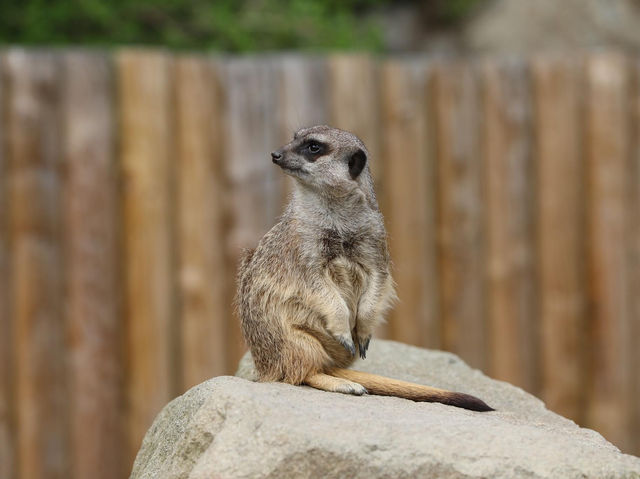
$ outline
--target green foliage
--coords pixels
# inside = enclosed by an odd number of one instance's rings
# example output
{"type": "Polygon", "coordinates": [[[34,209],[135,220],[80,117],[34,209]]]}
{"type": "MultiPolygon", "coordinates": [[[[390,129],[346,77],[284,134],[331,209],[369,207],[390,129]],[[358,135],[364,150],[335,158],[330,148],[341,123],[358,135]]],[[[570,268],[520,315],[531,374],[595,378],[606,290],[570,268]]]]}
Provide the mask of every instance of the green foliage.
{"type": "Polygon", "coordinates": [[[389,2],[386,0],[126,0],[0,0],[0,42],[4,44],[51,45],[87,44],[92,45],[117,45],[121,44],[162,45],[174,48],[195,49],[212,49],[236,52],[284,49],[344,49],[349,48],[377,50],[382,46],[381,30],[375,21],[362,14],[369,8],[389,2]]]}
{"type": "MultiPolygon", "coordinates": [[[[211,49],[233,52],[297,49],[310,50],[343,49],[381,50],[383,46],[381,27],[371,11],[384,12],[384,8],[396,3],[391,0],[0,0],[0,44],[51,45],[81,44],[86,45],[159,45],[181,49],[211,49]]],[[[488,0],[412,0],[426,25],[449,26],[465,18],[471,10],[488,0]]]]}

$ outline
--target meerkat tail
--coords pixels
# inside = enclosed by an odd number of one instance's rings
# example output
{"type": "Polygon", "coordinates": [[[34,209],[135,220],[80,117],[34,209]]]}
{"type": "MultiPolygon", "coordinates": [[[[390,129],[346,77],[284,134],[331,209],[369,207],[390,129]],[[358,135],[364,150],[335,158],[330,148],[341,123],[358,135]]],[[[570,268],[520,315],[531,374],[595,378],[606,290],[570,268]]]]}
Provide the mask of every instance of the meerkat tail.
{"type": "Polygon", "coordinates": [[[495,410],[480,399],[468,394],[445,390],[377,375],[348,369],[334,369],[329,373],[333,376],[361,384],[367,390],[368,394],[399,397],[419,402],[435,402],[481,412],[495,410]]]}

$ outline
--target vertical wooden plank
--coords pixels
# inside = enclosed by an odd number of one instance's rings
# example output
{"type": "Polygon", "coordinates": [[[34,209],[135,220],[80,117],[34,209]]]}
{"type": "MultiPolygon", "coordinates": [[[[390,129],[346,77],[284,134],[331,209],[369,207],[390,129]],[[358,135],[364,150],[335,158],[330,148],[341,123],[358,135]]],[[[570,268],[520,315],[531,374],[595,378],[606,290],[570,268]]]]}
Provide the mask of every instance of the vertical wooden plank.
{"type": "Polygon", "coordinates": [[[381,81],[383,142],[382,150],[386,195],[385,213],[389,236],[391,257],[394,264],[393,272],[397,286],[399,301],[389,319],[389,330],[393,339],[418,345],[436,348],[440,346],[440,325],[438,311],[436,274],[433,158],[430,152],[430,130],[427,125],[428,99],[426,94],[429,71],[423,63],[411,61],[389,60],[382,65],[381,81]]]}
{"type": "Polygon", "coordinates": [[[638,369],[632,363],[630,335],[631,330],[628,264],[629,256],[628,229],[632,219],[629,215],[630,209],[630,112],[628,99],[629,85],[629,70],[624,56],[617,54],[598,54],[589,58],[586,65],[588,92],[586,140],[587,150],[588,219],[589,301],[592,313],[591,330],[591,355],[592,375],[590,383],[588,414],[589,425],[599,431],[608,439],[625,451],[630,451],[631,391],[632,369],[638,369]]]}
{"type": "Polygon", "coordinates": [[[181,312],[180,316],[182,368],[181,391],[185,390],[213,376],[230,372],[226,362],[226,343],[227,309],[224,305],[228,300],[225,294],[224,238],[222,221],[224,192],[220,173],[222,126],[222,119],[218,85],[212,61],[194,57],[183,57],[176,61],[175,91],[176,105],[176,130],[178,178],[177,198],[180,294],[181,312]]]}
{"type": "Polygon", "coordinates": [[[278,142],[282,143],[292,141],[293,133],[300,128],[326,123],[328,119],[328,79],[326,62],[323,58],[287,55],[277,59],[277,71],[279,88],[278,95],[279,100],[278,111],[279,126],[278,130],[278,142]]]}
{"type": "Polygon", "coordinates": [[[122,203],[123,209],[125,302],[127,381],[128,466],[130,466],[146,431],[157,413],[173,395],[176,362],[172,355],[174,296],[173,285],[171,225],[171,131],[171,61],[165,53],[154,51],[123,50],[116,55],[120,118],[121,165],[123,180],[122,203]]]}
{"type": "Polygon", "coordinates": [[[482,67],[484,104],[483,115],[483,167],[487,206],[486,224],[488,289],[487,293],[490,354],[490,372],[493,377],[510,382],[531,392],[537,392],[537,344],[534,245],[532,134],[532,115],[530,85],[526,65],[521,62],[503,62],[489,61],[482,67]]]}
{"type": "MultiPolygon", "coordinates": [[[[228,184],[227,206],[228,230],[226,250],[228,274],[231,279],[235,276],[242,249],[254,248],[259,240],[272,226],[281,212],[284,183],[283,174],[273,165],[269,153],[279,146],[278,135],[277,108],[278,90],[277,75],[272,58],[237,58],[225,62],[223,74],[226,104],[225,119],[225,159],[223,163],[228,184]]],[[[228,363],[235,367],[245,349],[237,318],[230,322],[228,342],[228,363]]],[[[227,299],[235,296],[235,284],[230,278],[227,299]]]]}
{"type": "MultiPolygon", "coordinates": [[[[380,132],[379,69],[377,65],[369,55],[361,54],[334,54],[328,58],[330,121],[331,125],[354,133],[365,143],[369,152],[369,165],[373,176],[376,194],[380,206],[385,214],[384,207],[387,203],[384,191],[383,159],[381,155],[381,141],[380,132]]],[[[383,323],[376,332],[376,336],[384,338],[390,335],[388,323],[383,323]]]]}
{"type": "Polygon", "coordinates": [[[12,341],[13,336],[11,314],[9,303],[10,294],[9,290],[11,274],[9,266],[9,244],[8,211],[10,206],[7,200],[7,189],[8,167],[5,157],[5,144],[6,130],[4,120],[4,105],[7,98],[2,66],[4,62],[4,55],[0,52],[0,331],[3,331],[0,335],[0,476],[9,478],[17,476],[14,459],[14,401],[12,372],[13,368],[12,358],[13,354],[12,341]]]}
{"type": "Polygon", "coordinates": [[[9,169],[12,288],[10,300],[13,304],[15,387],[17,411],[17,462],[20,478],[69,478],[66,418],[66,391],[63,304],[63,266],[60,236],[61,208],[60,173],[59,60],[48,52],[27,53],[23,50],[11,50],[6,54],[4,66],[9,91],[6,105],[7,133],[7,158],[9,169]]]}
{"type": "Polygon", "coordinates": [[[438,243],[440,259],[441,311],[444,324],[444,347],[458,354],[474,367],[485,368],[487,361],[486,307],[484,284],[483,204],[482,191],[482,162],[479,133],[480,96],[478,83],[472,66],[464,63],[438,65],[435,70],[434,85],[434,97],[437,138],[438,204],[438,243]]]}
{"type": "Polygon", "coordinates": [[[120,311],[119,307],[117,230],[118,220],[113,100],[112,69],[104,54],[70,53],[63,56],[63,90],[62,119],[64,131],[63,150],[66,173],[65,198],[65,250],[67,265],[67,317],[70,400],[69,407],[72,478],[120,478],[128,471],[123,470],[121,405],[123,400],[120,311]]]}
{"type": "MultiPolygon", "coordinates": [[[[632,383],[631,398],[640,398],[640,369],[636,366],[640,364],[640,348],[636,347],[636,338],[640,338],[640,294],[636,293],[640,291],[640,61],[634,60],[632,71],[633,86],[631,90],[633,122],[632,131],[632,159],[630,176],[631,182],[630,233],[631,248],[630,253],[630,294],[632,302],[630,315],[632,323],[632,330],[628,340],[632,342],[632,383]]],[[[632,454],[640,456],[640,401],[632,400],[633,416],[631,431],[631,436],[635,441],[630,450],[632,454]]]]}
{"type": "Polygon", "coordinates": [[[584,338],[585,322],[583,221],[584,217],[583,175],[584,169],[580,148],[580,100],[582,93],[576,62],[563,58],[538,57],[532,63],[536,110],[535,125],[536,132],[537,230],[541,337],[540,348],[542,396],[549,408],[576,421],[583,420],[581,399],[584,395],[584,338]]]}
{"type": "MultiPolygon", "coordinates": [[[[328,113],[327,69],[325,60],[318,57],[287,56],[278,58],[277,65],[277,71],[279,87],[278,97],[279,104],[277,108],[279,121],[278,136],[278,144],[274,146],[274,149],[291,141],[294,133],[300,128],[327,123],[328,113]]],[[[283,200],[284,204],[287,200],[293,186],[293,179],[286,176],[283,200]]],[[[280,169],[274,165],[276,172],[280,169]]]]}

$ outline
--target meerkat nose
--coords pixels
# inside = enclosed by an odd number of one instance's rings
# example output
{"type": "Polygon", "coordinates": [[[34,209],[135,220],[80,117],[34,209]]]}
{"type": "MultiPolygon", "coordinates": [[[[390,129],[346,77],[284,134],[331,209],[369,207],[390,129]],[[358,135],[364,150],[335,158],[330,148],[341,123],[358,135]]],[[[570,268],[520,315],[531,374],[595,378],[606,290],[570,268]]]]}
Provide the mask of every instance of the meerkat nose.
{"type": "Polygon", "coordinates": [[[282,157],[282,153],[278,151],[276,151],[271,153],[272,161],[277,164],[279,159],[283,158],[282,157]]]}

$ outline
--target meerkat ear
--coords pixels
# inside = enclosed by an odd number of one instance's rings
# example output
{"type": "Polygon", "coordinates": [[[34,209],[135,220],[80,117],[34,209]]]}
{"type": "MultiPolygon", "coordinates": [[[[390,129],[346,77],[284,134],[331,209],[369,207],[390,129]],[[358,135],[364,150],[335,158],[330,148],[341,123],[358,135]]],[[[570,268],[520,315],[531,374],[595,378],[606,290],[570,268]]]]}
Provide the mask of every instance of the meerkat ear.
{"type": "Polygon", "coordinates": [[[355,180],[360,174],[364,168],[366,163],[367,159],[366,155],[362,149],[358,149],[358,151],[352,155],[349,159],[348,167],[351,178],[355,180]]]}

